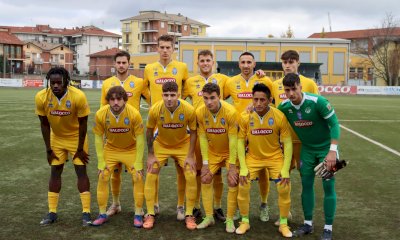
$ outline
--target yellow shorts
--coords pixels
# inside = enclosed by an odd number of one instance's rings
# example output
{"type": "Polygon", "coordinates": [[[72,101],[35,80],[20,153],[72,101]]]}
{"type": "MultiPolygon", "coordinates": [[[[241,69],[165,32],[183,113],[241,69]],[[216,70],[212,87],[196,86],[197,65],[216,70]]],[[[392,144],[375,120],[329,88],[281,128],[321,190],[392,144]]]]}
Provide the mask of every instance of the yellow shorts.
{"type": "Polygon", "coordinates": [[[106,165],[106,166],[111,172],[121,163],[125,165],[129,173],[134,166],[134,165],[136,158],[136,149],[121,151],[123,150],[118,150],[104,149],[104,158],[106,165]]]}
{"type": "MultiPolygon", "coordinates": [[[[75,154],[78,146],[79,139],[78,137],[70,138],[61,138],[56,136],[52,134],[51,136],[51,140],[50,141],[52,150],[59,159],[53,159],[51,165],[61,165],[65,163],[68,159],[68,152],[70,155],[72,159],[75,154]]],[[[73,164],[76,165],[85,165],[79,158],[75,158],[74,160],[73,158],[73,164]]],[[[86,153],[88,153],[88,137],[86,136],[83,148],[86,153]]]]}
{"type": "Polygon", "coordinates": [[[212,174],[214,174],[220,169],[224,167],[227,167],[225,168],[229,169],[229,155],[218,155],[214,154],[209,151],[208,154],[209,159],[208,162],[209,165],[209,169],[212,174]]]}
{"type": "Polygon", "coordinates": [[[268,171],[268,172],[270,179],[279,179],[281,170],[283,166],[283,160],[282,158],[270,159],[256,159],[248,155],[246,157],[246,162],[250,175],[250,179],[253,180],[257,179],[262,171],[268,171]]]}
{"type": "MultiPolygon", "coordinates": [[[[160,144],[158,141],[154,141],[154,152],[155,156],[159,162],[161,168],[163,166],[167,163],[169,157],[173,158],[179,165],[180,167],[184,168],[184,162],[186,159],[190,146],[190,141],[188,141],[184,143],[174,147],[165,147],[167,146],[160,144]]],[[[155,164],[154,163],[153,168],[157,168],[159,167],[155,164]]]]}

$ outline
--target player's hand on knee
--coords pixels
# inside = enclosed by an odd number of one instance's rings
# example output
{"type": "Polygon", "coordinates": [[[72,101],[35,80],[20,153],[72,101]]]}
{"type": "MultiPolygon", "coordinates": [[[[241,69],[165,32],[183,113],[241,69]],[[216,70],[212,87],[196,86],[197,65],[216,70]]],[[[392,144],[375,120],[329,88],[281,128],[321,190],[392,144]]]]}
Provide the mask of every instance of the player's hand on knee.
{"type": "Polygon", "coordinates": [[[228,186],[233,187],[237,186],[239,177],[238,170],[237,172],[236,165],[234,164],[230,164],[228,172],[228,186]]]}
{"type": "Polygon", "coordinates": [[[157,158],[154,156],[149,155],[147,161],[147,172],[152,173],[158,173],[158,169],[160,168],[160,164],[157,158]],[[154,164],[157,165],[157,168],[154,168],[154,164]]]}
{"type": "Polygon", "coordinates": [[[59,159],[55,154],[53,150],[51,150],[51,149],[47,151],[47,159],[50,166],[51,164],[54,159],[58,161],[59,159]]]}
{"type": "Polygon", "coordinates": [[[248,176],[239,176],[239,184],[242,185],[242,186],[247,184],[248,182],[248,176]]]}
{"type": "Polygon", "coordinates": [[[281,178],[281,180],[279,184],[284,185],[289,185],[290,183],[290,178],[281,178]]]}
{"type": "Polygon", "coordinates": [[[108,172],[109,170],[107,166],[106,166],[103,170],[99,169],[98,172],[98,176],[100,176],[103,180],[104,178],[107,170],[108,172]]]}
{"type": "Polygon", "coordinates": [[[213,178],[213,174],[211,172],[208,167],[208,165],[203,165],[202,169],[201,170],[201,183],[204,184],[209,184],[211,183],[213,178]]]}
{"type": "Polygon", "coordinates": [[[184,163],[184,169],[186,169],[186,166],[189,166],[190,170],[195,173],[196,173],[196,163],[193,157],[188,156],[185,160],[184,163]]]}
{"type": "Polygon", "coordinates": [[[73,159],[78,158],[85,164],[87,164],[89,160],[89,154],[88,154],[82,149],[78,149],[75,154],[74,153],[73,159]]]}

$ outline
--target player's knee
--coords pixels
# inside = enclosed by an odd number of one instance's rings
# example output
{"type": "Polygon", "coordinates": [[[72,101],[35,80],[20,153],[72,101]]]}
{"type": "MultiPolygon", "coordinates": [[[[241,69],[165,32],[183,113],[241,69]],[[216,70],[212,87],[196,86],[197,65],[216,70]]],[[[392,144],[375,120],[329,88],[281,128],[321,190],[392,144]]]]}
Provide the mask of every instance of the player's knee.
{"type": "Polygon", "coordinates": [[[201,177],[201,183],[204,184],[211,184],[212,180],[212,177],[208,175],[204,175],[206,176],[201,177]]]}
{"type": "Polygon", "coordinates": [[[228,179],[228,187],[231,188],[237,188],[238,185],[237,182],[231,181],[233,180],[228,179]]]}

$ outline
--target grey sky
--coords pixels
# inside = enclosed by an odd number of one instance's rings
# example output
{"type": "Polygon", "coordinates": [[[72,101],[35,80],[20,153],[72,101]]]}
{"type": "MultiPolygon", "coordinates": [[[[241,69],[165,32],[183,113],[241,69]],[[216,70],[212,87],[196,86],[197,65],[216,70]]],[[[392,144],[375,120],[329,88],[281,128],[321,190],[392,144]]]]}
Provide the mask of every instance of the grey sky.
{"type": "Polygon", "coordinates": [[[386,13],[390,11],[395,18],[400,18],[400,5],[397,0],[383,0],[379,1],[371,0],[343,0],[327,1],[323,0],[285,1],[249,0],[245,1],[225,0],[198,0],[194,1],[184,0],[135,0],[131,1],[125,0],[98,0],[94,1],[62,0],[39,0],[35,1],[27,0],[0,0],[0,25],[31,26],[38,24],[49,24],[53,27],[65,27],[70,28],[75,26],[94,25],[116,33],[120,33],[120,20],[126,18],[137,15],[140,10],[153,10],[166,11],[170,13],[179,13],[212,26],[207,29],[208,36],[229,37],[264,37],[270,34],[279,37],[290,25],[294,32],[295,37],[306,37],[315,32],[321,32],[322,28],[329,31],[328,12],[330,13],[333,31],[374,28],[379,26],[386,13]]]}

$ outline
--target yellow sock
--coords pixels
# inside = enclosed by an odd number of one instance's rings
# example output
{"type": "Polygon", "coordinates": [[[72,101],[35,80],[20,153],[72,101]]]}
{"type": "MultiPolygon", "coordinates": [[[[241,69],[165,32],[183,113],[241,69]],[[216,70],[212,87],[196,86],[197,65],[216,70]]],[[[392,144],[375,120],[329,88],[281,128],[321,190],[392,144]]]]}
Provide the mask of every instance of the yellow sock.
{"type": "Polygon", "coordinates": [[[222,174],[220,173],[215,175],[214,175],[213,179],[214,197],[214,208],[219,209],[217,208],[221,208],[222,197],[223,191],[223,187],[222,174]]]}
{"type": "Polygon", "coordinates": [[[57,211],[59,197],[59,193],[52,192],[48,192],[48,202],[49,212],[53,212],[56,213],[57,211]]]}
{"type": "Polygon", "coordinates": [[[261,203],[267,203],[269,191],[270,184],[269,183],[269,176],[268,171],[263,171],[259,176],[259,181],[258,181],[260,193],[261,199],[261,203]]]}
{"type": "Polygon", "coordinates": [[[233,217],[236,211],[237,207],[237,202],[238,188],[237,186],[235,187],[228,187],[227,207],[227,218],[229,219],[233,219],[233,217]]]}
{"type": "Polygon", "coordinates": [[[90,192],[87,191],[85,192],[80,193],[80,197],[82,205],[82,212],[85,213],[89,213],[91,212],[90,207],[91,209],[91,196],[90,192]]]}
{"type": "Polygon", "coordinates": [[[135,204],[135,215],[142,215],[143,210],[144,194],[144,183],[143,179],[139,174],[137,177],[136,172],[137,171],[133,171],[132,175],[133,193],[134,200],[135,204]]]}
{"type": "Polygon", "coordinates": [[[213,216],[213,188],[212,184],[201,184],[201,190],[203,205],[205,212],[206,216],[209,217],[213,216]]]}
{"type": "Polygon", "coordinates": [[[194,173],[191,171],[187,169],[186,169],[184,173],[186,184],[185,189],[186,187],[186,216],[191,215],[189,216],[193,215],[193,210],[195,203],[197,194],[197,190],[196,173],[194,173]]]}
{"type": "Polygon", "coordinates": [[[97,192],[97,200],[100,214],[105,214],[107,206],[109,194],[109,173],[108,171],[104,171],[104,173],[99,175],[98,177],[97,192]]]}
{"type": "Polygon", "coordinates": [[[241,185],[239,183],[238,191],[238,195],[237,199],[240,212],[241,216],[249,216],[249,212],[250,196],[250,183],[248,182],[247,184],[241,185]]]}
{"type": "Polygon", "coordinates": [[[195,208],[200,209],[200,205],[201,191],[201,176],[199,173],[196,177],[197,189],[196,200],[195,204],[195,208]]]}
{"type": "Polygon", "coordinates": [[[156,191],[156,186],[159,177],[158,174],[148,173],[147,172],[145,184],[144,190],[145,188],[144,195],[146,200],[147,210],[148,211],[147,213],[151,215],[155,215],[154,210],[155,201],[156,191]]]}
{"type": "Polygon", "coordinates": [[[121,178],[122,166],[120,165],[117,166],[118,171],[117,172],[113,171],[111,175],[111,190],[112,194],[113,204],[120,205],[120,200],[121,182],[121,178]]]}
{"type": "Polygon", "coordinates": [[[184,206],[185,196],[185,184],[186,184],[185,180],[185,176],[181,167],[177,164],[176,163],[177,181],[177,191],[178,199],[177,206],[184,206]]]}
{"type": "Polygon", "coordinates": [[[287,218],[290,210],[291,202],[290,194],[291,190],[291,186],[290,183],[287,185],[283,185],[279,183],[277,184],[278,198],[278,204],[280,212],[280,217],[283,218],[287,218]]]}
{"type": "Polygon", "coordinates": [[[157,178],[156,183],[155,190],[154,205],[160,206],[159,205],[159,195],[158,197],[159,191],[159,178],[157,178]]]}

